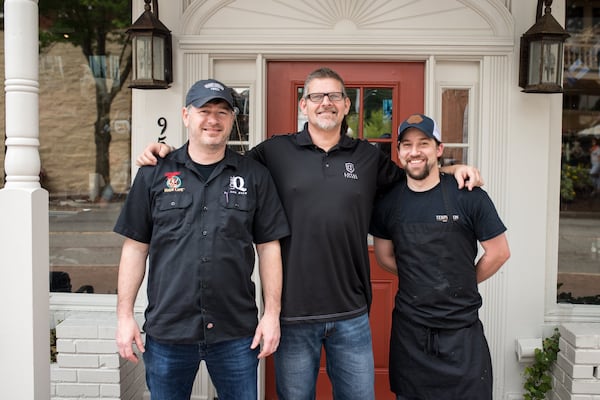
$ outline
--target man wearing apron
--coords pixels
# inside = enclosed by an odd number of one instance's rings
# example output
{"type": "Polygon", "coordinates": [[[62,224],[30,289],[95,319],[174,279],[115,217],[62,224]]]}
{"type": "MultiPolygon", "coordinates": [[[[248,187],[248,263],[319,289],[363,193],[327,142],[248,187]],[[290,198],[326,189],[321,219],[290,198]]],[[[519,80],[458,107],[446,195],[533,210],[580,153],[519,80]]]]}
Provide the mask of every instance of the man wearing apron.
{"type": "Polygon", "coordinates": [[[399,276],[399,287],[393,311],[390,356],[390,385],[398,400],[492,400],[492,370],[490,354],[478,313],[482,301],[477,285],[494,274],[510,256],[504,225],[487,193],[481,189],[459,190],[454,178],[440,172],[438,163],[443,151],[440,133],[435,122],[427,116],[416,114],[411,116],[400,125],[398,133],[399,162],[407,174],[407,180],[398,182],[375,206],[370,230],[374,237],[375,253],[381,267],[399,276]],[[485,252],[476,263],[479,242],[485,252]]]}

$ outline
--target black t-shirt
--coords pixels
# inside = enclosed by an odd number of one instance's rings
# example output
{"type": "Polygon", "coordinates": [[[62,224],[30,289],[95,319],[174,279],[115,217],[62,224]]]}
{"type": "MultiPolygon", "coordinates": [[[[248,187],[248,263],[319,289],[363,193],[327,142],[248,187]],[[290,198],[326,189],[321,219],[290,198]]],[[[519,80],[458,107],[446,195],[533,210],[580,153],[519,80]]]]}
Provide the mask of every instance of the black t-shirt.
{"type": "Polygon", "coordinates": [[[396,298],[396,310],[402,314],[402,318],[417,322],[423,326],[452,328],[464,327],[477,319],[482,302],[477,286],[475,263],[478,250],[477,243],[489,240],[503,233],[506,229],[487,193],[478,187],[470,191],[466,189],[459,190],[455,177],[442,174],[440,183],[428,191],[416,192],[410,190],[405,182],[398,183],[375,205],[370,231],[376,237],[392,240],[398,269],[399,289],[396,298]]]}
{"type": "MultiPolygon", "coordinates": [[[[430,190],[423,192],[414,192],[408,188],[406,181],[397,183],[377,201],[374,211],[370,231],[373,235],[386,239],[393,239],[395,229],[399,223],[407,224],[435,222],[438,215],[445,214],[447,210],[439,184],[430,190]]],[[[440,178],[445,184],[446,192],[452,212],[460,217],[456,220],[472,234],[474,240],[485,241],[493,238],[504,232],[506,228],[502,222],[490,197],[482,188],[476,187],[471,191],[464,189],[459,189],[455,178],[447,174],[441,174],[440,178]]]]}
{"type": "Polygon", "coordinates": [[[378,189],[388,186],[404,176],[401,170],[377,148],[365,141],[341,136],[339,143],[327,152],[313,145],[306,124],[304,130],[295,134],[274,136],[252,149],[249,154],[268,167],[274,180],[291,228],[291,235],[281,241],[284,267],[284,282],[281,317],[283,323],[342,320],[366,313],[370,305],[372,295],[371,291],[367,236],[372,207],[378,189]]]}
{"type": "Polygon", "coordinates": [[[114,231],[134,240],[149,244],[148,300],[144,330],[159,341],[179,343],[195,343],[203,340],[210,343],[253,335],[257,322],[257,310],[255,302],[255,286],[251,279],[255,262],[253,242],[258,244],[280,239],[290,233],[285,215],[270,175],[264,166],[251,159],[227,150],[225,157],[216,167],[207,181],[201,177],[188,155],[187,144],[159,161],[158,166],[144,166],[138,171],[115,227],[114,231]]]}

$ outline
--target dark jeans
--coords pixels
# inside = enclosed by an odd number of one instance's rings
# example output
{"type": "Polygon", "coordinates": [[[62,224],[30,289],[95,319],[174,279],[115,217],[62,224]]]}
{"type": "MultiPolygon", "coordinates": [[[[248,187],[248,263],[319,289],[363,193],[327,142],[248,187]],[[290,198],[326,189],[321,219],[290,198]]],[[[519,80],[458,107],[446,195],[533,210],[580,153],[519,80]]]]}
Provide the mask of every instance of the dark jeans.
{"type": "Polygon", "coordinates": [[[252,337],[222,342],[210,345],[202,344],[176,344],[160,343],[147,336],[145,346],[146,350],[143,355],[146,371],[146,379],[152,400],[189,400],[196,375],[201,361],[205,361],[212,381],[217,389],[219,400],[257,400],[257,383],[258,349],[250,350],[252,337]]]}
{"type": "Polygon", "coordinates": [[[374,400],[374,366],[371,333],[368,314],[354,318],[335,322],[292,324],[281,326],[281,341],[275,356],[275,369],[277,392],[279,400],[314,400],[321,355],[321,347],[325,348],[327,373],[332,384],[334,400],[374,400]]]}

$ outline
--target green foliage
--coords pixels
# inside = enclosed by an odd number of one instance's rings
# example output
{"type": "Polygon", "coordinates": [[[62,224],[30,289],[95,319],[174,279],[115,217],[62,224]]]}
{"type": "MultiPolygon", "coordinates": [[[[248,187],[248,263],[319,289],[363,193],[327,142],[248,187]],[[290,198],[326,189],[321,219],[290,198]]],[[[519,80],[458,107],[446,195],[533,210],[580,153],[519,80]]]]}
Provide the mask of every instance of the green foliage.
{"type": "Polygon", "coordinates": [[[40,49],[44,49],[56,42],[69,42],[76,46],[80,47],[85,55],[106,55],[106,40],[124,44],[126,40],[125,30],[131,25],[131,0],[44,0],[39,2],[40,26],[40,49]]]}
{"type": "Polygon", "coordinates": [[[364,128],[364,138],[379,138],[382,134],[391,132],[391,119],[385,117],[383,109],[377,109],[379,110],[374,110],[370,113],[369,117],[365,119],[364,128]]]}
{"type": "Polygon", "coordinates": [[[56,328],[52,328],[51,330],[50,328],[50,362],[54,364],[57,360],[56,355],[57,357],[56,342],[56,328]]]}
{"type": "Polygon", "coordinates": [[[346,121],[348,125],[348,126],[352,133],[351,137],[357,138],[358,132],[358,114],[354,113],[353,113],[346,115],[346,121]]]}
{"type": "Polygon", "coordinates": [[[575,199],[577,191],[582,191],[588,189],[592,184],[589,174],[589,168],[585,167],[581,164],[574,166],[565,163],[562,165],[561,172],[561,178],[560,195],[562,200],[570,201],[575,199]]]}
{"type": "Polygon", "coordinates": [[[554,333],[551,337],[545,338],[543,341],[542,349],[535,349],[535,359],[532,365],[524,369],[525,380],[524,385],[525,392],[524,395],[524,400],[542,400],[546,399],[546,393],[552,389],[552,378],[550,372],[553,363],[556,361],[557,357],[560,334],[556,327],[554,333]]]}

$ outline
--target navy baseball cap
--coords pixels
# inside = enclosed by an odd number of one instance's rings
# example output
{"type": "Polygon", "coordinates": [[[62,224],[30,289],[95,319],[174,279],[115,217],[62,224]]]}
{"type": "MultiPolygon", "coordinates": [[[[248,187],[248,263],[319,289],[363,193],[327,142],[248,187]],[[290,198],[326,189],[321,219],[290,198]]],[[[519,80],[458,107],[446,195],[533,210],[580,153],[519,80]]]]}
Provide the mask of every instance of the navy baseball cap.
{"type": "Polygon", "coordinates": [[[441,134],[435,121],[432,119],[422,114],[413,114],[403,121],[400,126],[398,130],[398,140],[400,141],[405,131],[410,128],[416,128],[423,132],[427,137],[434,139],[439,143],[441,143],[441,134]]]}
{"type": "Polygon", "coordinates": [[[234,110],[234,102],[231,89],[219,81],[211,79],[197,81],[187,92],[185,106],[193,105],[194,107],[199,108],[206,104],[208,102],[215,99],[221,99],[227,102],[231,109],[234,110]]]}

